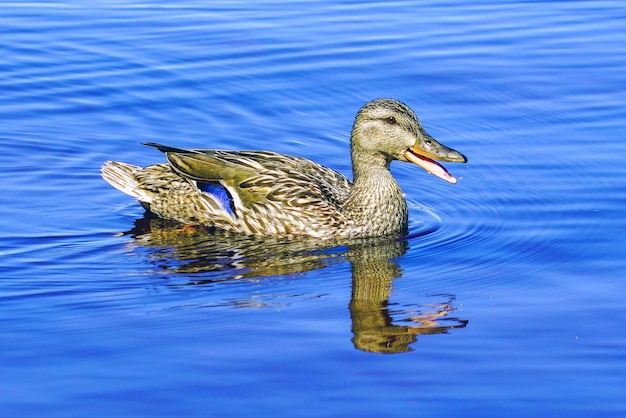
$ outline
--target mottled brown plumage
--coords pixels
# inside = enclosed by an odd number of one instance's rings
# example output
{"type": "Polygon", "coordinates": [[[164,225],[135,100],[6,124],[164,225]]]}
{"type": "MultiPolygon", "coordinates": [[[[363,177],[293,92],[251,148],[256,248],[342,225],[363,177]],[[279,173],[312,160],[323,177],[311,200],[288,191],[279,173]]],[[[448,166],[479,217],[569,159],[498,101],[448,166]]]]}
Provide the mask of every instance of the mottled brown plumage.
{"type": "Polygon", "coordinates": [[[403,103],[390,99],[378,99],[364,105],[356,116],[351,137],[351,150],[354,179],[351,183],[344,175],[307,159],[266,151],[186,150],[148,142],[166,154],[169,164],[156,164],[144,168],[120,162],[106,162],[101,170],[103,178],[113,186],[135,198],[148,210],[160,217],[187,223],[194,222],[232,232],[255,235],[302,235],[321,238],[377,236],[406,233],[408,210],[402,191],[388,169],[392,160],[411,161],[450,183],[457,182],[444,168],[432,160],[466,162],[463,155],[438,143],[424,131],[413,111],[403,103]]]}

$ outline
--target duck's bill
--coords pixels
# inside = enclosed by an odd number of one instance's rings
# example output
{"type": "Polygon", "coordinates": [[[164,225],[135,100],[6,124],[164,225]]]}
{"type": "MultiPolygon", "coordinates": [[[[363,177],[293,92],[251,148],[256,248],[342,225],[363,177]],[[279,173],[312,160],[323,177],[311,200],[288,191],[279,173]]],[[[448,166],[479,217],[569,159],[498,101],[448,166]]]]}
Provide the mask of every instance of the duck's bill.
{"type": "Polygon", "coordinates": [[[427,136],[428,141],[419,141],[405,152],[405,158],[409,161],[421,167],[428,172],[452,184],[456,183],[457,179],[448,172],[441,164],[437,163],[434,159],[450,162],[467,162],[467,158],[459,152],[439,143],[431,137],[427,136]]]}
{"type": "Polygon", "coordinates": [[[457,184],[457,179],[448,172],[445,167],[433,160],[427,157],[417,154],[410,149],[405,152],[405,156],[407,160],[419,166],[428,172],[452,184],[457,184]]]}

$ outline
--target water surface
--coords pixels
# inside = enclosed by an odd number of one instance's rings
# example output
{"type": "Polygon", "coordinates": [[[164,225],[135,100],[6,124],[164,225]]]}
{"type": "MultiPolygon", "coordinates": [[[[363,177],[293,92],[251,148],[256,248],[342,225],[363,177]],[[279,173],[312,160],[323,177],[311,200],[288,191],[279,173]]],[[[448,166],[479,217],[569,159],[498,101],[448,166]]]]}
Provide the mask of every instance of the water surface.
{"type": "Polygon", "coordinates": [[[4,5],[0,62],[1,133],[0,262],[1,411],[3,416],[357,416],[518,416],[618,416],[626,414],[623,390],[626,368],[623,295],[626,272],[622,247],[625,202],[626,60],[623,47],[626,7],[618,1],[542,2],[305,2],[142,2],[12,2],[4,5]],[[99,179],[99,166],[108,158],[144,165],[163,161],[163,155],[138,143],[152,140],[181,147],[271,150],[310,158],[350,176],[349,131],[359,106],[376,97],[395,97],[412,106],[431,135],[468,156],[468,164],[447,164],[460,183],[452,186],[409,164],[394,163],[392,170],[410,201],[412,238],[400,242],[374,240],[334,243],[179,234],[174,226],[145,218],[140,206],[99,179]]]}

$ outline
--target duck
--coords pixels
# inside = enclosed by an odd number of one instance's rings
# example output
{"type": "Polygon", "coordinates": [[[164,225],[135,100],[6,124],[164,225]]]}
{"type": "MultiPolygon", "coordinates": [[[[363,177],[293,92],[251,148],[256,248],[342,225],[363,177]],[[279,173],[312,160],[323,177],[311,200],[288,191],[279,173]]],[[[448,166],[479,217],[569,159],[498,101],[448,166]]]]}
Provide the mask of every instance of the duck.
{"type": "Polygon", "coordinates": [[[190,225],[199,225],[222,232],[258,236],[300,236],[316,238],[353,238],[404,235],[408,230],[408,207],[402,190],[390,171],[391,161],[410,162],[450,184],[456,184],[458,180],[436,161],[466,163],[467,159],[463,154],[438,142],[426,132],[413,110],[403,102],[393,99],[375,99],[362,106],[355,117],[350,137],[350,148],[353,179],[349,179],[339,172],[308,159],[270,151],[243,151],[204,149],[185,149],[149,142],[142,144],[155,148],[165,154],[167,162],[142,167],[124,162],[106,161],[101,168],[102,178],[115,188],[134,198],[152,215],[190,225]]]}

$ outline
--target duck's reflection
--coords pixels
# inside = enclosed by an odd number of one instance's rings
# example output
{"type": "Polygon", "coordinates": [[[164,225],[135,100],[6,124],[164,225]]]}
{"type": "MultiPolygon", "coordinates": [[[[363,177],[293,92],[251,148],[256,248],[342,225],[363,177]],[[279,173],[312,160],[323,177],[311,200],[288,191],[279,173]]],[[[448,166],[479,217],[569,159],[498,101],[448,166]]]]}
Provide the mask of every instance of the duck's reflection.
{"type": "Polygon", "coordinates": [[[419,334],[436,334],[445,333],[451,329],[465,327],[468,321],[450,315],[457,309],[453,307],[454,295],[432,295],[435,302],[411,306],[410,310],[394,312],[390,310],[389,300],[394,279],[402,276],[400,266],[392,260],[404,254],[408,241],[385,241],[371,242],[349,247],[347,254],[352,266],[352,294],[350,304],[350,311],[352,320],[353,342],[356,348],[366,351],[380,353],[395,353],[411,351],[410,344],[415,342],[419,334]],[[395,325],[401,319],[407,325],[395,325]]]}
{"type": "MultiPolygon", "coordinates": [[[[342,262],[347,258],[351,264],[352,280],[352,293],[349,308],[352,321],[353,342],[356,348],[365,351],[379,353],[397,353],[411,351],[410,345],[417,340],[418,335],[447,333],[450,329],[466,327],[467,321],[454,316],[454,295],[432,295],[430,303],[413,305],[409,307],[393,306],[389,303],[393,281],[402,276],[401,268],[394,260],[405,253],[409,241],[390,239],[343,241],[331,241],[254,238],[238,236],[227,236],[200,228],[189,228],[158,219],[143,218],[136,221],[134,228],[128,233],[141,245],[152,249],[150,255],[162,270],[192,274],[188,285],[204,284],[220,281],[247,278],[260,278],[269,276],[292,275],[326,267],[335,262],[342,262]]],[[[244,300],[239,306],[246,305],[244,300]]]]}

